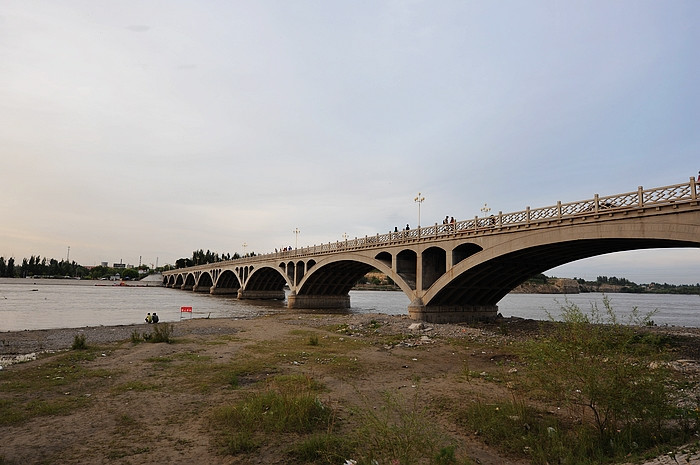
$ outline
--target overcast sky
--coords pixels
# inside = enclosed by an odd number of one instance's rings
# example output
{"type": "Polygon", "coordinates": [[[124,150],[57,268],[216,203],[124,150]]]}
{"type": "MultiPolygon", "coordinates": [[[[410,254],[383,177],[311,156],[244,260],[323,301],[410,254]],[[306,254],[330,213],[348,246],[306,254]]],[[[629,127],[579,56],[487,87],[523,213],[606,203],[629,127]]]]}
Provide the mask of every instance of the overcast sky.
{"type": "MultiPolygon", "coordinates": [[[[474,217],[486,202],[493,212],[509,212],[636,190],[687,182],[700,168],[700,1],[288,1],[129,1],[69,1],[1,0],[0,15],[0,256],[67,258],[87,266],[107,262],[167,264],[200,248],[221,253],[266,252],[293,244],[297,227],[299,247],[385,231],[419,221],[415,195],[422,192],[421,224],[432,224],[449,215],[459,220],[474,217]]],[[[619,276],[638,282],[697,283],[700,279],[700,248],[619,253],[576,262],[545,273],[565,277],[619,276]]]]}

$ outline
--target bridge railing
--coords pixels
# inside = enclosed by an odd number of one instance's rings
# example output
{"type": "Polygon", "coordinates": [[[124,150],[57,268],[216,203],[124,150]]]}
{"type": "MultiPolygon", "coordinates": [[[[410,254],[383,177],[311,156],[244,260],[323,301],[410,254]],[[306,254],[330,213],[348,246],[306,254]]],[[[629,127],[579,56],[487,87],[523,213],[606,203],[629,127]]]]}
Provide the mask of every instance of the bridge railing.
{"type": "Polygon", "coordinates": [[[244,260],[246,264],[276,258],[283,260],[289,260],[316,255],[357,250],[452,235],[453,236],[487,232],[506,227],[545,221],[566,219],[619,211],[664,205],[686,201],[697,201],[700,197],[700,184],[690,177],[690,182],[645,190],[640,186],[637,191],[607,196],[596,195],[591,199],[567,203],[557,202],[556,205],[532,209],[528,207],[522,211],[479,217],[448,224],[438,224],[414,229],[397,231],[341,241],[277,252],[193,267],[190,269],[208,269],[213,265],[220,266],[244,260]]]}

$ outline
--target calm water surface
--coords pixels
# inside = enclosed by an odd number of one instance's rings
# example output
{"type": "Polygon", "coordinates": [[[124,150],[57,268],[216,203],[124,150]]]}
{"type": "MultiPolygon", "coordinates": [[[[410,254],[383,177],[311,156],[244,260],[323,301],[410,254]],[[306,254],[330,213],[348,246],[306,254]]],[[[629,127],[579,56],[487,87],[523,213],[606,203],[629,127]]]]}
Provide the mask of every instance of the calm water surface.
{"type": "MultiPolygon", "coordinates": [[[[180,307],[189,306],[193,308],[192,318],[248,318],[273,313],[290,312],[282,301],[240,301],[232,297],[216,296],[158,287],[113,286],[107,282],[83,281],[16,279],[0,279],[0,331],[13,331],[31,329],[66,328],[107,325],[120,325],[142,323],[147,312],[157,312],[162,322],[178,321],[181,317],[180,307]]],[[[642,314],[657,311],[651,318],[658,324],[694,327],[700,327],[700,296],[619,294],[607,294],[617,315],[625,315],[635,306],[642,314]]],[[[549,313],[556,318],[562,306],[570,302],[587,312],[594,303],[603,311],[603,294],[594,293],[573,295],[525,294],[509,294],[498,303],[501,315],[545,320],[549,313]]],[[[351,309],[346,313],[380,313],[406,316],[409,299],[401,292],[377,291],[351,291],[351,309]]],[[[190,318],[188,313],[183,318],[190,318]]]]}

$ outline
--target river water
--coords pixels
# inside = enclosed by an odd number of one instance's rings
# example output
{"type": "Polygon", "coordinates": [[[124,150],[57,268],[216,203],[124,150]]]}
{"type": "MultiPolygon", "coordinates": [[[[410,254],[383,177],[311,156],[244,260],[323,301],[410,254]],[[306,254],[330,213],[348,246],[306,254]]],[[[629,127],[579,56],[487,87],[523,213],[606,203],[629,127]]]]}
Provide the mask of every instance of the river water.
{"type": "MultiPolygon", "coordinates": [[[[106,281],[11,279],[0,279],[0,331],[122,325],[142,323],[147,312],[157,312],[161,322],[177,321],[183,318],[248,318],[273,313],[290,312],[282,301],[240,301],[232,297],[218,296],[171,289],[158,286],[140,287],[136,282],[129,286],[115,286],[106,281]],[[192,313],[180,313],[183,306],[192,308],[192,313]]],[[[623,317],[636,307],[641,314],[655,312],[652,318],[657,325],[700,327],[700,295],[607,294],[616,315],[623,317]]],[[[543,320],[558,316],[562,307],[571,303],[588,312],[593,304],[604,310],[602,293],[568,295],[534,294],[509,294],[498,303],[501,315],[543,320]]],[[[406,315],[409,299],[401,291],[351,291],[351,307],[347,313],[380,313],[394,315],[406,315]]],[[[293,310],[301,316],[309,311],[293,310]]]]}

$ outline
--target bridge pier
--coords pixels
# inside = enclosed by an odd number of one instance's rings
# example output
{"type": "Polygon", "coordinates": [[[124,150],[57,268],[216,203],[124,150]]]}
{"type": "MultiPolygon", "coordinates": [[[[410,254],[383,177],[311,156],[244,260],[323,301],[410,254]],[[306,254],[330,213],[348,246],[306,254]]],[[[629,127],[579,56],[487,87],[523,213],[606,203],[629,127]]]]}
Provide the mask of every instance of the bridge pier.
{"type": "Polygon", "coordinates": [[[181,285],[180,289],[183,290],[189,291],[193,290],[193,285],[186,284],[182,284],[184,285],[181,285]]]}
{"type": "Polygon", "coordinates": [[[238,294],[239,290],[238,288],[229,288],[212,286],[209,291],[211,295],[223,295],[238,294]]]}
{"type": "Polygon", "coordinates": [[[409,316],[411,319],[423,321],[431,323],[471,323],[483,321],[490,321],[496,318],[498,311],[498,306],[494,305],[452,305],[426,306],[421,303],[412,302],[408,307],[409,316]]]}
{"type": "Polygon", "coordinates": [[[237,292],[238,299],[245,300],[245,299],[254,300],[284,300],[285,296],[284,290],[245,290],[239,289],[237,292]]]}
{"type": "Polygon", "coordinates": [[[202,293],[206,292],[210,292],[210,287],[208,286],[203,286],[195,285],[191,288],[193,292],[198,292],[202,293]]]}
{"type": "Polygon", "coordinates": [[[291,294],[287,297],[288,303],[287,307],[291,309],[304,309],[327,308],[350,308],[350,295],[303,295],[291,294]]]}

